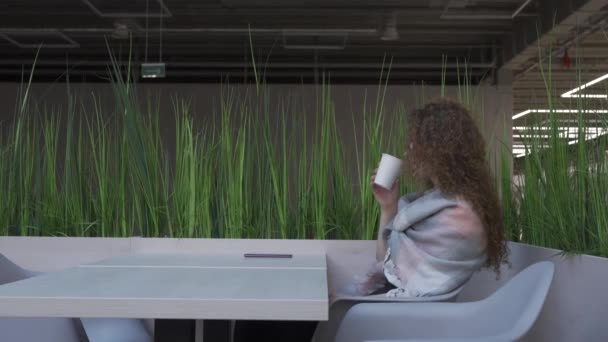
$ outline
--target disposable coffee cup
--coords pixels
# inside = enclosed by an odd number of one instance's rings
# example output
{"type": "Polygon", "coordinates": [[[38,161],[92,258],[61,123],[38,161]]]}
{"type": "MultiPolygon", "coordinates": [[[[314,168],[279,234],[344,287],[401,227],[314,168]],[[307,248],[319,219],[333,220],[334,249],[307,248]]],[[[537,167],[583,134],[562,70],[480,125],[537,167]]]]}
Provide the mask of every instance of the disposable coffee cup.
{"type": "Polygon", "coordinates": [[[376,175],[374,183],[388,190],[391,189],[395,181],[400,174],[403,161],[389,154],[383,153],[376,175]]]}

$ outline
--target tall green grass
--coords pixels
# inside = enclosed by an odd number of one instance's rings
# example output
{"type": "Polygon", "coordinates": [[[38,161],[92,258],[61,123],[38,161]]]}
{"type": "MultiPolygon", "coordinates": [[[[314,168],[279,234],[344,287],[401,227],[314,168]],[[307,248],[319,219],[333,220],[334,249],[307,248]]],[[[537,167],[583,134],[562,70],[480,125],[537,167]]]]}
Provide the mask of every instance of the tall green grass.
{"type": "MultiPolygon", "coordinates": [[[[268,173],[271,181],[271,187],[268,192],[268,198],[261,201],[270,201],[269,205],[272,209],[269,214],[277,220],[273,223],[267,222],[275,230],[270,232],[270,236],[276,236],[285,239],[290,237],[290,225],[289,184],[289,176],[288,178],[290,160],[288,154],[292,146],[288,137],[286,108],[282,106],[278,108],[280,118],[274,127],[278,134],[274,138],[271,130],[272,126],[269,124],[264,124],[261,130],[263,133],[263,141],[268,173]]],[[[266,107],[264,111],[264,123],[270,122],[270,110],[266,107]]]]}
{"type": "MultiPolygon", "coordinates": [[[[357,238],[376,229],[377,211],[369,190],[368,179],[382,149],[380,137],[382,108],[381,98],[369,112],[376,116],[370,124],[368,114],[364,117],[366,133],[365,153],[373,154],[364,158],[366,165],[359,181],[353,169],[354,161],[343,141],[348,138],[349,130],[337,126],[335,108],[328,83],[319,88],[317,104],[311,107],[316,113],[313,121],[296,100],[271,98],[267,85],[261,85],[253,92],[238,93],[234,87],[225,87],[218,110],[201,126],[194,122],[191,109],[186,99],[173,99],[174,150],[169,151],[161,129],[159,103],[151,97],[137,98],[136,85],[115,66],[112,71],[115,103],[104,106],[96,94],[81,99],[66,91],[66,108],[48,108],[24,101],[25,106],[2,130],[0,150],[3,160],[0,170],[0,186],[5,194],[0,209],[0,224],[4,235],[127,236],[135,235],[148,236],[247,238],[357,238]]],[[[401,142],[390,144],[383,138],[391,148],[398,148],[401,142]]]]}
{"type": "MultiPolygon", "coordinates": [[[[369,109],[367,103],[367,96],[364,102],[363,109],[362,127],[360,132],[356,131],[356,124],[353,117],[354,135],[355,139],[360,136],[361,142],[355,141],[358,191],[359,199],[359,210],[360,236],[364,239],[373,239],[377,230],[377,225],[379,221],[380,212],[374,198],[369,184],[372,171],[377,167],[385,146],[390,146],[385,137],[388,125],[385,121],[385,110],[384,103],[389,75],[383,73],[380,77],[380,84],[378,86],[374,104],[369,109]]],[[[405,140],[396,142],[403,147],[405,141],[405,140]]]]}
{"type": "Polygon", "coordinates": [[[309,229],[310,215],[309,206],[310,208],[309,200],[310,194],[309,159],[310,161],[307,133],[307,121],[301,117],[296,117],[293,121],[292,131],[301,133],[296,136],[296,141],[299,147],[299,151],[291,154],[298,165],[294,169],[294,173],[297,178],[295,182],[295,192],[296,196],[295,201],[294,220],[295,232],[294,237],[300,239],[304,239],[310,236],[309,229]]]}
{"type": "MultiPolygon", "coordinates": [[[[81,236],[213,237],[226,238],[374,239],[380,213],[369,187],[369,179],[383,152],[400,155],[404,147],[406,127],[406,105],[398,103],[390,108],[385,104],[388,72],[381,75],[377,89],[352,116],[352,126],[340,124],[328,76],[317,89],[315,103],[304,103],[298,94],[278,95],[260,79],[254,87],[223,85],[217,108],[208,108],[204,120],[197,121],[188,100],[177,97],[172,99],[172,113],[161,113],[158,97],[142,96],[132,78],[113,60],[111,71],[114,103],[103,103],[97,95],[81,99],[66,91],[67,106],[50,108],[34,99],[27,83],[20,94],[14,119],[0,125],[0,235],[81,236]],[[167,120],[172,120],[170,136],[173,141],[167,140],[167,120]]],[[[578,98],[566,104],[580,111],[570,117],[577,121],[579,144],[568,144],[560,130],[562,115],[549,114],[545,123],[530,123],[530,132],[549,132],[549,139],[526,138],[527,156],[513,161],[507,143],[497,142],[502,148],[496,157],[498,183],[508,239],[577,252],[608,256],[608,167],[606,157],[608,142],[606,136],[585,140],[591,133],[584,109],[605,109],[605,103],[578,98]],[[525,180],[521,183],[513,183],[512,174],[525,180]]],[[[459,99],[474,111],[483,113],[477,91],[465,70],[457,90],[459,99]]],[[[544,73],[549,100],[548,108],[555,108],[563,99],[552,98],[551,74],[544,73]]],[[[409,180],[403,180],[401,192],[415,189],[409,180]]],[[[607,121],[601,122],[593,125],[608,128],[607,121]]]]}
{"type": "MultiPolygon", "coordinates": [[[[541,120],[530,121],[526,123],[529,128],[524,140],[526,156],[515,160],[515,174],[523,181],[512,185],[514,206],[510,209],[509,221],[511,238],[517,241],[560,249],[568,253],[585,253],[608,256],[608,210],[606,193],[608,193],[608,171],[606,167],[606,155],[608,148],[607,135],[594,136],[591,127],[608,128],[608,115],[590,115],[587,110],[606,109],[605,101],[585,98],[563,99],[554,97],[555,91],[550,69],[541,63],[540,73],[545,83],[547,101],[546,108],[551,109],[561,108],[576,109],[576,113],[563,115],[552,111],[541,120]],[[563,120],[575,121],[575,136],[568,137],[564,132],[563,120]],[[588,121],[589,116],[596,121],[588,121]],[[542,133],[548,137],[539,137],[542,133]]],[[[503,188],[507,188],[507,182],[503,180],[503,188]]],[[[551,65],[550,54],[546,65],[551,65]]],[[[590,81],[579,79],[579,84],[590,81]]]]}
{"type": "Polygon", "coordinates": [[[221,103],[221,115],[218,136],[218,167],[216,191],[218,199],[218,213],[220,217],[220,237],[233,238],[241,237],[243,231],[250,229],[247,214],[250,204],[246,187],[246,177],[248,173],[246,158],[250,145],[248,145],[251,126],[251,115],[250,110],[246,103],[237,103],[236,94],[230,93],[221,103]],[[241,123],[237,127],[233,127],[235,122],[241,123]]]}
{"type": "Polygon", "coordinates": [[[189,106],[186,102],[180,101],[174,103],[174,109],[176,113],[175,146],[175,160],[171,201],[173,210],[173,219],[176,225],[175,229],[178,231],[177,236],[202,236],[201,226],[198,220],[197,210],[206,208],[198,208],[196,204],[198,195],[205,196],[209,194],[209,190],[203,188],[199,194],[197,185],[198,173],[198,159],[202,157],[199,151],[200,150],[194,130],[189,106]]]}

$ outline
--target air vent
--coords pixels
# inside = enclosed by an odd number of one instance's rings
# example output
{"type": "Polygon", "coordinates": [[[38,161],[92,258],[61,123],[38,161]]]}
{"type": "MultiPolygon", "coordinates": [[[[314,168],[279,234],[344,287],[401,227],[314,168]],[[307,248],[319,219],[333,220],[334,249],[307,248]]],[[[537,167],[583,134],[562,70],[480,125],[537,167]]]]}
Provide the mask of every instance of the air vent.
{"type": "Polygon", "coordinates": [[[33,30],[31,31],[7,32],[0,33],[0,36],[16,46],[20,48],[76,48],[80,46],[78,43],[59,31],[39,31],[33,30]]]}
{"type": "Polygon", "coordinates": [[[81,0],[85,4],[100,17],[118,17],[122,18],[133,17],[172,17],[171,13],[162,0],[131,0],[127,1],[109,0],[81,0]]]}

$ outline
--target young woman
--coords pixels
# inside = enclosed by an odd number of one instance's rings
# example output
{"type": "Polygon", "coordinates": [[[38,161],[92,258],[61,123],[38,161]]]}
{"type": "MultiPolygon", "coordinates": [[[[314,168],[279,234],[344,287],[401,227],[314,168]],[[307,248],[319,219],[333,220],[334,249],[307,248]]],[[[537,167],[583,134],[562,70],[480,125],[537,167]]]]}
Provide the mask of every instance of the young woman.
{"type": "Polygon", "coordinates": [[[409,194],[399,198],[397,181],[389,191],[374,184],[375,171],[371,178],[372,189],[381,211],[376,250],[377,265],[365,282],[360,285],[357,291],[361,295],[387,291],[387,296],[428,296],[445,294],[461,286],[481,267],[489,267],[498,272],[501,264],[506,260],[507,252],[499,203],[496,189],[486,159],[485,143],[481,134],[469,112],[461,104],[441,98],[408,115],[408,131],[404,159],[405,171],[414,181],[427,188],[425,192],[409,194]]]}
{"type": "MultiPolygon", "coordinates": [[[[363,295],[386,292],[386,296],[428,296],[445,294],[464,284],[482,266],[490,267],[497,271],[507,255],[497,194],[486,159],[484,140],[469,112],[460,104],[442,98],[408,114],[408,131],[404,157],[405,170],[411,178],[428,190],[399,197],[397,180],[390,191],[374,185],[375,171],[371,178],[371,187],[381,210],[380,224],[376,248],[376,264],[366,280],[347,290],[338,290],[333,299],[343,293],[363,295]]],[[[317,325],[303,322],[288,324],[265,322],[242,322],[237,325],[237,340],[298,341],[309,341],[317,325]]]]}

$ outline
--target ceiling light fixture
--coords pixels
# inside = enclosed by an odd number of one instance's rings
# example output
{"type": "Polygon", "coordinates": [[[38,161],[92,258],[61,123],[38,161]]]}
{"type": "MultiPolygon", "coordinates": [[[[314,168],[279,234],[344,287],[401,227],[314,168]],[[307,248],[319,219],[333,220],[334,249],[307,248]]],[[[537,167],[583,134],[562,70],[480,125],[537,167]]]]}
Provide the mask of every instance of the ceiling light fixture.
{"type": "MultiPolygon", "coordinates": [[[[592,140],[601,136],[608,134],[608,129],[603,129],[605,130],[599,131],[594,133],[586,134],[585,139],[586,141],[591,140],[592,140]]],[[[578,139],[576,139],[569,142],[567,143],[570,145],[572,145],[578,143],[578,139]]]]}
{"type": "Polygon", "coordinates": [[[576,94],[580,91],[591,86],[600,82],[608,78],[608,74],[604,74],[606,75],[601,76],[582,85],[566,92],[561,95],[562,98],[608,98],[608,95],[602,94],[576,94]]]}
{"type": "MultiPolygon", "coordinates": [[[[551,134],[546,134],[524,133],[520,133],[522,134],[517,134],[513,135],[513,138],[539,138],[548,139],[553,137],[553,135],[551,134]]],[[[578,135],[578,133],[568,132],[561,132],[556,136],[561,139],[572,138],[576,138],[578,135]]]]}
{"type": "MultiPolygon", "coordinates": [[[[598,119],[599,120],[593,119],[584,119],[583,123],[593,123],[604,124],[608,124],[608,120],[604,120],[598,119]]],[[[557,123],[570,123],[577,124],[581,121],[578,119],[562,119],[560,120],[556,120],[557,123]]],[[[540,123],[542,124],[550,124],[550,120],[546,120],[542,122],[540,123]]]]}
{"type": "MultiPolygon", "coordinates": [[[[533,144],[515,144],[511,147],[515,150],[522,149],[530,149],[533,147],[533,144]]],[[[549,147],[549,145],[547,144],[542,144],[536,143],[535,145],[534,143],[534,147],[549,147]]]]}
{"type": "MultiPolygon", "coordinates": [[[[553,130],[553,127],[543,126],[539,127],[533,126],[517,126],[512,128],[514,129],[512,130],[523,131],[533,131],[538,130],[542,131],[549,130],[553,130]]],[[[586,132],[604,131],[607,128],[603,127],[595,127],[589,126],[591,127],[582,127],[581,129],[586,132]]],[[[579,128],[580,127],[572,127],[563,126],[555,128],[559,131],[561,131],[578,132],[579,128]]]]}
{"type": "Polygon", "coordinates": [[[567,109],[529,109],[524,111],[523,111],[512,116],[513,120],[520,118],[531,113],[549,113],[553,112],[554,113],[578,113],[580,112],[588,114],[603,114],[608,113],[608,110],[589,110],[567,109]]]}
{"type": "Polygon", "coordinates": [[[517,119],[531,113],[533,111],[529,109],[524,111],[523,111],[517,114],[516,114],[513,116],[512,117],[513,120],[517,119]]]}
{"type": "Polygon", "coordinates": [[[608,98],[608,95],[600,94],[562,94],[561,98],[608,98]]]}
{"type": "Polygon", "coordinates": [[[518,155],[522,155],[522,156],[528,153],[530,153],[530,152],[529,148],[528,150],[524,149],[513,149],[513,154],[518,155]]]}

